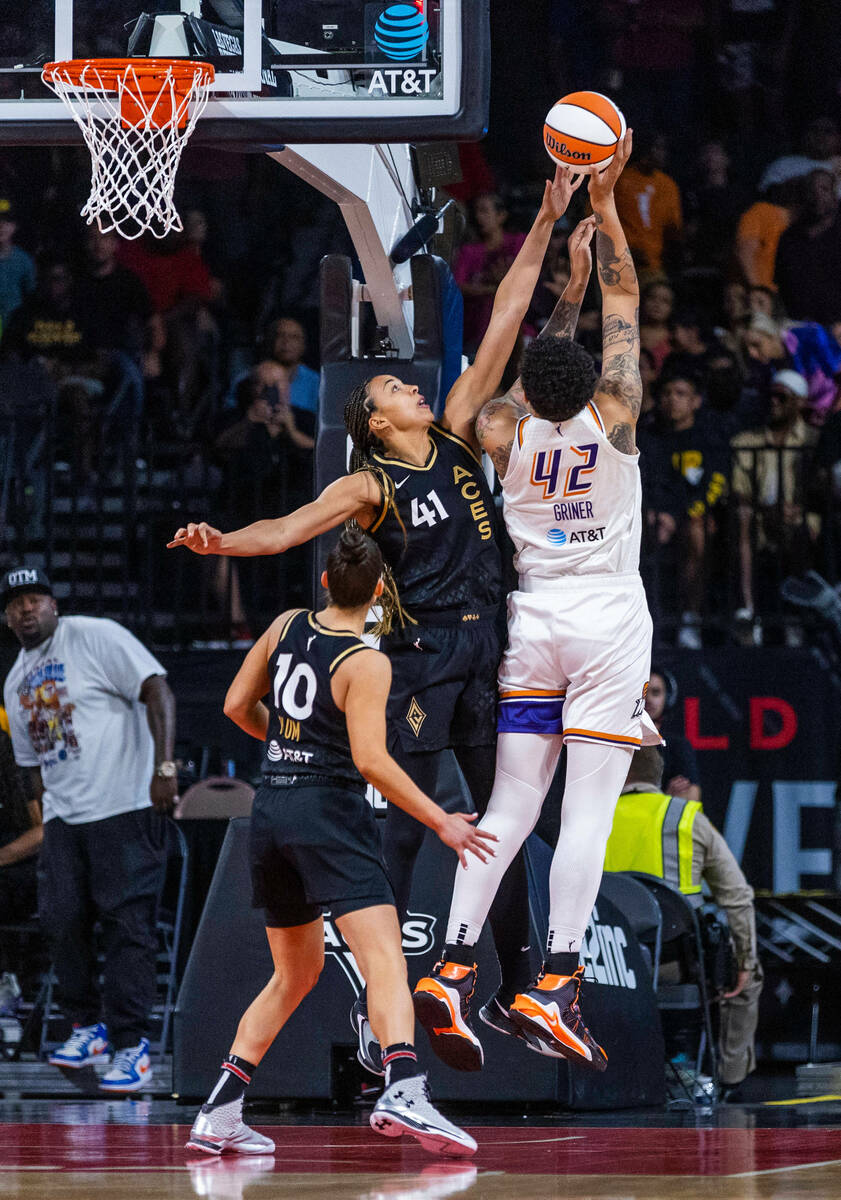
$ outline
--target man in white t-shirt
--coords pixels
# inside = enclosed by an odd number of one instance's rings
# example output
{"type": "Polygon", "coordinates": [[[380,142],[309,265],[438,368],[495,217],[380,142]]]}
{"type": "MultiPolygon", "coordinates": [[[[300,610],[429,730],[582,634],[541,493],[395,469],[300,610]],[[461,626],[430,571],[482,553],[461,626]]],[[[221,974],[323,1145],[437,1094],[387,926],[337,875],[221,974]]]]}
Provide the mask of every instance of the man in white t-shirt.
{"type": "Polygon", "coordinates": [[[22,648],[4,683],[4,696],[16,761],[24,770],[31,797],[43,807],[44,834],[38,872],[39,916],[53,959],[62,1006],[73,1025],[72,1037],[49,1058],[55,1066],[86,1067],[113,1047],[113,1062],[99,1086],[107,1092],[131,1092],[144,1087],[152,1075],[147,1034],[156,981],[156,909],[166,867],[165,816],[176,800],[177,780],[173,758],[175,703],[161,664],[125,628],[110,620],[80,616],[60,617],[49,579],[40,568],[18,567],[0,581],[0,603],[22,648]],[[99,920],[105,959],[103,995],[99,996],[93,930],[99,920]]]}

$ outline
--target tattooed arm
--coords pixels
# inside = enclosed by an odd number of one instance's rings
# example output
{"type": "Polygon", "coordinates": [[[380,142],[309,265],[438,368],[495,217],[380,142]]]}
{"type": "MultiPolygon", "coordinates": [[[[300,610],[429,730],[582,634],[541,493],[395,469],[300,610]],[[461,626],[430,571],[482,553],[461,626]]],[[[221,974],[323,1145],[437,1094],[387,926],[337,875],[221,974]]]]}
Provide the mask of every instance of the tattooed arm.
{"type": "Polygon", "coordinates": [[[603,351],[602,374],[596,386],[594,398],[608,431],[608,439],[621,452],[631,454],[635,453],[635,429],[642,402],[642,384],[639,371],[639,285],[631,254],[616,209],[613,192],[614,186],[630,154],[632,134],[628,131],[611,164],[603,173],[590,175],[589,191],[595,215],[597,268],[603,300],[603,351]]]}
{"type": "Polygon", "coordinates": [[[517,423],[526,411],[522,404],[523,391],[519,379],[505,396],[487,401],[480,411],[476,421],[476,436],[482,450],[488,454],[500,479],[505,476],[516,432],[517,423]]]}

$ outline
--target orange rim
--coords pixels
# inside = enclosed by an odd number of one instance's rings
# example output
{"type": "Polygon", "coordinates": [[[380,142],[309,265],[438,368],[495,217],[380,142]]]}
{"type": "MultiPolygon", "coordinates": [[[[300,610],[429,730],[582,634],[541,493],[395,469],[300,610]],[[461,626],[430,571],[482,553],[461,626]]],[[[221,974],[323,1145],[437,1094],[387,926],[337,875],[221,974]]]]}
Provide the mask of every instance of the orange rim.
{"type": "Polygon", "coordinates": [[[215,73],[212,65],[206,62],[180,59],[150,58],[104,58],[100,59],[82,59],[48,63],[43,66],[42,73],[47,80],[65,79],[76,86],[84,88],[88,81],[93,87],[100,87],[116,92],[118,83],[132,72],[142,89],[145,83],[150,87],[168,76],[174,80],[178,91],[186,93],[195,82],[208,83],[213,81],[215,73]]]}

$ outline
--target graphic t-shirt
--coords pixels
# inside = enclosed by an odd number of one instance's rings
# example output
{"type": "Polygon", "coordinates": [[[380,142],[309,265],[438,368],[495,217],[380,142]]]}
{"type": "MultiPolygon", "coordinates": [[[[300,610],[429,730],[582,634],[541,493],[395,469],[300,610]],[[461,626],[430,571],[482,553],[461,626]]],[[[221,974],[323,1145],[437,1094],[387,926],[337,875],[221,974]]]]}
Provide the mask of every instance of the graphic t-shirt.
{"type": "Polygon", "coordinates": [[[90,822],[149,806],[149,787],[154,767],[154,749],[145,707],[138,699],[143,682],[150,676],[167,674],[161,664],[136,638],[115,621],[77,616],[60,618],[53,636],[32,650],[21,650],[4,683],[4,697],[16,760],[20,766],[40,766],[44,785],[43,820],[59,817],[71,824],[90,822]]]}

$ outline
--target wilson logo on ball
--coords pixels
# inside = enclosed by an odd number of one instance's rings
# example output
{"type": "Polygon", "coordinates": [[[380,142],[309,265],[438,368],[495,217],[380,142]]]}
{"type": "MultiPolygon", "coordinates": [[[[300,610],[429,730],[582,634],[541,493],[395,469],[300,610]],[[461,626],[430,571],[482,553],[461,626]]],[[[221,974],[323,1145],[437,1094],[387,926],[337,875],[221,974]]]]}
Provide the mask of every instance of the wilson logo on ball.
{"type": "Polygon", "coordinates": [[[429,37],[429,27],[425,16],[415,5],[406,3],[391,5],[381,13],[376,22],[374,30],[374,39],[378,48],[388,58],[395,61],[407,61],[415,58],[421,54],[425,47],[429,37]]]}
{"type": "Polygon", "coordinates": [[[589,173],[601,170],[611,162],[618,143],[626,131],[626,124],[623,115],[609,98],[594,92],[576,92],[563,97],[547,114],[543,128],[544,146],[554,162],[571,167],[579,172],[589,173]]]}

